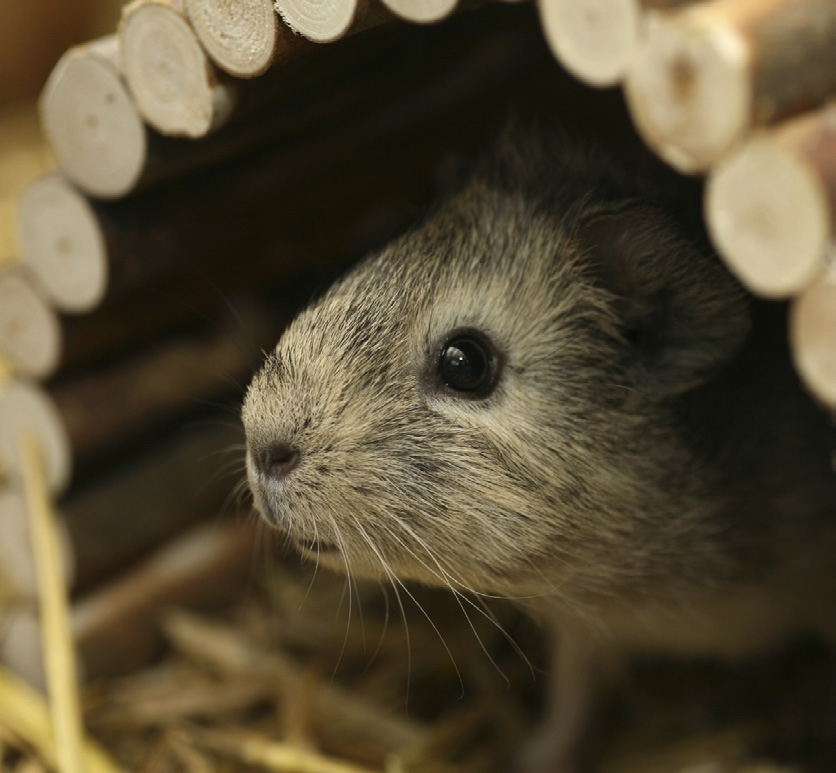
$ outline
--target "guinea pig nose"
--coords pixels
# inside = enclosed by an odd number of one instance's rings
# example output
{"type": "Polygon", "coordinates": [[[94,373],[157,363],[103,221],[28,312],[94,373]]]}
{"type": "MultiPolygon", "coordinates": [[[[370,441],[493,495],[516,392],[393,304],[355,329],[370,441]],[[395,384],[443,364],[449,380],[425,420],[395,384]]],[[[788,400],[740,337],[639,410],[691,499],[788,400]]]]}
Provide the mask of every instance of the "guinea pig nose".
{"type": "Polygon", "coordinates": [[[300,455],[297,449],[285,443],[275,443],[266,449],[262,456],[262,470],[269,477],[277,479],[283,479],[297,466],[300,460],[300,455]]]}

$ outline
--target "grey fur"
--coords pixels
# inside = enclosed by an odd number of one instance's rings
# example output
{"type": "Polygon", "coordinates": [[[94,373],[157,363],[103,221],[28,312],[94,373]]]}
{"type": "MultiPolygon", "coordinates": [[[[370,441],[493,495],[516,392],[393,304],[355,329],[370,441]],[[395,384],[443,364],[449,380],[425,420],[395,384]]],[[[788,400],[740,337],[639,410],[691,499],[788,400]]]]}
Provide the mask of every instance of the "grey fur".
{"type": "Polygon", "coordinates": [[[257,506],[267,519],[303,542],[333,543],[340,550],[320,554],[322,563],[360,575],[395,577],[519,599],[550,626],[603,653],[599,663],[635,651],[740,655],[769,646],[804,628],[832,626],[836,545],[836,483],[829,471],[823,420],[801,393],[782,352],[752,328],[753,304],[701,243],[684,235],[664,208],[666,192],[558,133],[514,124],[464,186],[441,201],[416,227],[358,266],[294,321],[249,387],[243,412],[248,441],[248,471],[257,506]],[[438,386],[433,375],[441,345],[450,330],[471,327],[485,332],[504,359],[499,385],[485,400],[465,400],[438,386]],[[281,482],[266,475],[256,462],[277,441],[299,449],[301,463],[281,482]]]}

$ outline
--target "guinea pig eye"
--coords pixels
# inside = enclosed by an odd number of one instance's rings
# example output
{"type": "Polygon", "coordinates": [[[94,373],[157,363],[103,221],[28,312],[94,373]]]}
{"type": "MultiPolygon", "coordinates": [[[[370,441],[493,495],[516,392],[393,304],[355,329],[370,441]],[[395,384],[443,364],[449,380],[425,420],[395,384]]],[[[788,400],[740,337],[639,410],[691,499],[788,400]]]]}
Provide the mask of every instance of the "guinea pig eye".
{"type": "Polygon", "coordinates": [[[444,343],[441,349],[437,370],[437,379],[439,383],[454,391],[464,393],[472,397],[483,397],[490,393],[495,385],[497,368],[495,358],[488,344],[474,334],[468,333],[455,336],[444,343]]]}

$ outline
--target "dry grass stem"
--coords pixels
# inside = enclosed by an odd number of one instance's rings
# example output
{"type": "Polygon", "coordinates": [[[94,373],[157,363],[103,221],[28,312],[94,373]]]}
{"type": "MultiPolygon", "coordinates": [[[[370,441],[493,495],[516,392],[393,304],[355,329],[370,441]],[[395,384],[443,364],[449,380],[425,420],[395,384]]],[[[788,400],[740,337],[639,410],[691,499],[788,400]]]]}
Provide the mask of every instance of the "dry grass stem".
{"type": "Polygon", "coordinates": [[[83,773],[83,735],[76,663],[60,543],[41,451],[35,438],[27,435],[21,439],[25,494],[29,515],[38,581],[45,664],[57,753],[58,768],[61,773],[83,773]]]}
{"type": "Polygon", "coordinates": [[[203,746],[233,757],[244,763],[258,765],[277,773],[376,773],[375,771],[333,758],[327,757],[305,748],[273,741],[254,734],[222,732],[195,732],[195,739],[203,746]]]}
{"type": "MultiPolygon", "coordinates": [[[[5,730],[13,739],[19,739],[19,743],[13,744],[18,749],[21,745],[34,749],[46,766],[53,770],[58,768],[59,753],[55,740],[48,708],[44,699],[31,688],[4,669],[0,668],[0,733],[5,730]]],[[[84,773],[125,773],[98,744],[88,739],[83,742],[81,757],[84,773]]]]}

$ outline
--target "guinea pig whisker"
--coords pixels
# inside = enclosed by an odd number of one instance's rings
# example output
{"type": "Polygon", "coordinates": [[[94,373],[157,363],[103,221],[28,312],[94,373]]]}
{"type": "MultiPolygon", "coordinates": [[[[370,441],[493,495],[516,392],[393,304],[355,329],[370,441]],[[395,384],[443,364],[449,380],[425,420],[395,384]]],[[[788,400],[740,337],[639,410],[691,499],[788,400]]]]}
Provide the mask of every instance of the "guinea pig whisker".
{"type": "MultiPolygon", "coordinates": [[[[465,607],[465,603],[488,620],[509,643],[534,674],[534,667],[519,645],[513,638],[499,623],[494,616],[478,605],[469,597],[453,586],[450,573],[446,571],[424,540],[414,533],[410,527],[399,520],[399,524],[409,533],[424,550],[437,567],[439,574],[426,564],[409,546],[404,539],[400,539],[401,545],[420,563],[429,571],[440,580],[442,585],[447,587],[453,595],[480,647],[496,670],[509,686],[510,681],[502,669],[488,650],[465,607]]],[[[390,528],[388,532],[397,539],[390,528]]]]}
{"type": "Polygon", "coordinates": [[[533,673],[534,669],[530,661],[516,641],[499,623],[494,616],[478,605],[470,598],[453,586],[452,581],[452,576],[443,566],[424,540],[417,535],[408,525],[398,520],[399,523],[427,554],[432,562],[436,565],[438,572],[435,571],[415,553],[405,540],[399,537],[391,529],[387,530],[390,535],[399,542],[404,549],[417,561],[436,577],[442,585],[449,589],[485,655],[506,683],[510,685],[510,681],[489,651],[465,607],[465,603],[488,620],[511,645],[533,673]]]}
{"type": "MultiPolygon", "coordinates": [[[[352,586],[352,575],[344,540],[341,532],[334,516],[330,515],[329,519],[332,532],[340,553],[342,556],[347,580],[348,610],[344,637],[340,653],[332,673],[332,681],[336,674],[347,649],[352,618],[353,599],[352,586]]],[[[317,562],[319,562],[319,543],[317,540],[317,562]]],[[[315,532],[315,536],[318,536],[316,522],[314,526],[315,532]]]]}
{"type": "Polygon", "coordinates": [[[361,634],[361,638],[363,646],[363,652],[365,653],[367,648],[365,626],[365,621],[362,606],[362,595],[358,586],[356,578],[353,578],[355,592],[355,596],[357,600],[357,607],[360,624],[361,634]]]}
{"type": "MultiPolygon", "coordinates": [[[[396,585],[400,587],[416,606],[436,633],[449,657],[460,684],[463,697],[465,688],[463,679],[455,658],[440,629],[424,607],[403,582],[393,571],[358,519],[352,516],[355,525],[359,533],[380,562],[395,587],[398,599],[404,619],[405,627],[407,631],[407,639],[408,649],[411,654],[406,616],[396,585]]],[[[391,534],[391,529],[386,531],[391,534]]],[[[410,671],[411,669],[411,657],[410,659],[410,671]]]]}
{"type": "Polygon", "coordinates": [[[234,485],[223,501],[219,509],[219,513],[223,516],[231,512],[233,508],[239,511],[243,509],[243,504],[245,499],[249,494],[248,478],[244,473],[234,485]]]}
{"type": "MultiPolygon", "coordinates": [[[[301,609],[308,598],[312,589],[314,583],[318,574],[320,562],[319,555],[318,553],[314,565],[314,570],[311,578],[299,608],[301,609]]],[[[314,525],[314,536],[317,537],[316,523],[314,525]]],[[[288,536],[288,541],[291,539],[289,534],[288,536]]]]}
{"type": "Polygon", "coordinates": [[[371,667],[381,651],[389,625],[390,615],[390,603],[387,588],[381,580],[377,580],[377,584],[384,602],[383,622],[376,646],[370,657],[368,662],[362,673],[365,675],[371,667]]]}

